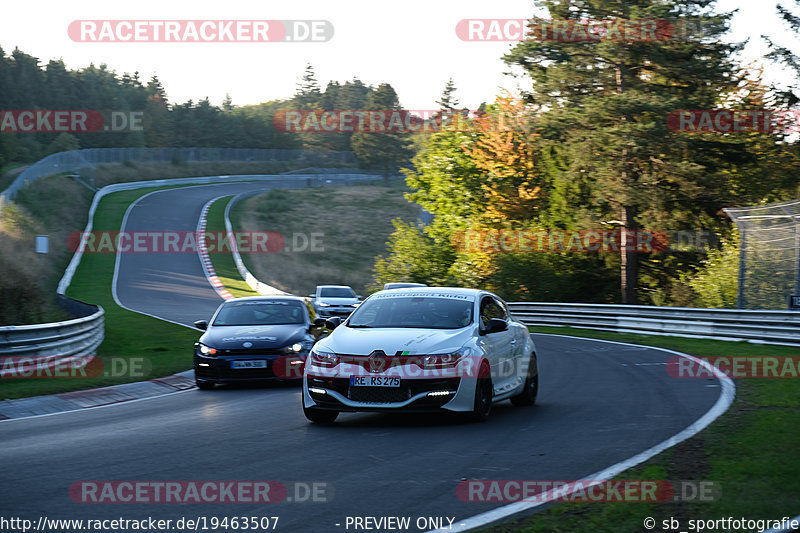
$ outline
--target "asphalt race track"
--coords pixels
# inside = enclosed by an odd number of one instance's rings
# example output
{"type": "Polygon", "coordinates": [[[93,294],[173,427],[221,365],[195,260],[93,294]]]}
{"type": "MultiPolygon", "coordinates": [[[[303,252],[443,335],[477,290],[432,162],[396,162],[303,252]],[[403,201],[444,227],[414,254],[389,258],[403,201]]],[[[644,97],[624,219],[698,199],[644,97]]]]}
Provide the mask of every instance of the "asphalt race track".
{"type": "MultiPolygon", "coordinates": [[[[197,253],[130,253],[118,256],[116,295],[118,302],[129,309],[158,316],[172,321],[190,325],[196,320],[209,319],[222,300],[207,281],[197,253]]],[[[192,232],[196,230],[202,207],[210,200],[220,196],[258,190],[266,191],[274,187],[269,182],[258,182],[190,187],[161,191],[144,196],[130,209],[122,230],[134,232],[185,231],[192,232]]]]}
{"type": "MultiPolygon", "coordinates": [[[[536,334],[541,381],[538,405],[519,409],[506,402],[496,405],[489,422],[473,425],[445,415],[342,414],[334,426],[310,425],[302,414],[299,389],[294,386],[239,387],[206,391],[193,390],[153,399],[43,417],[0,422],[1,507],[22,518],[127,519],[196,517],[280,516],[276,531],[345,531],[347,516],[409,516],[412,524],[419,517],[454,517],[458,521],[500,506],[496,503],[461,502],[455,488],[464,479],[576,480],[627,459],[675,435],[704,415],[718,401],[721,386],[715,379],[671,379],[663,365],[671,355],[658,350],[536,334]],[[279,481],[288,488],[288,500],[267,504],[107,504],[73,503],[68,493],[71,483],[90,480],[165,481],[279,481]],[[325,483],[324,502],[297,501],[311,482],[325,483]]],[[[198,258],[181,254],[126,254],[120,263],[117,291],[120,301],[127,307],[184,323],[208,317],[221,300],[204,279],[198,258]]],[[[181,189],[151,194],[131,210],[126,229],[195,229],[201,206],[210,198],[266,185],[241,184],[181,189]]],[[[187,368],[191,366],[191,347],[186,346],[187,368]]]]}

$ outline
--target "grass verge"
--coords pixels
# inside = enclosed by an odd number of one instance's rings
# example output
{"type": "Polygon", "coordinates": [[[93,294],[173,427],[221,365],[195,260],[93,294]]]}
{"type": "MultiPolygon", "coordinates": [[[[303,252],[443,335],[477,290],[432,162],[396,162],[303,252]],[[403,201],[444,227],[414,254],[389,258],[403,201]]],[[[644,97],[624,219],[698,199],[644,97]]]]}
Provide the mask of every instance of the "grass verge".
{"type": "MultiPolygon", "coordinates": [[[[712,501],[698,501],[659,503],[560,503],[522,520],[489,528],[488,532],[567,533],[582,531],[625,533],[646,531],[642,523],[647,516],[656,519],[656,531],[691,531],[689,521],[726,518],[772,519],[800,514],[800,462],[795,457],[800,445],[800,382],[796,379],[740,379],[736,381],[737,393],[731,408],[704,431],[621,475],[617,479],[710,480],[722,493],[712,501]],[[681,527],[662,528],[663,520],[676,519],[681,527]]],[[[799,348],[701,339],[623,334],[574,328],[532,327],[534,333],[560,334],[625,342],[666,348],[702,357],[719,356],[798,356],[799,348]]],[[[717,527],[711,531],[724,531],[717,527]]]]}
{"type": "Polygon", "coordinates": [[[88,189],[63,175],[46,178],[22,188],[13,202],[8,202],[0,214],[0,272],[4,273],[0,279],[0,325],[19,325],[59,321],[71,318],[69,314],[57,305],[55,295],[57,285],[74,252],[68,243],[71,232],[80,232],[85,227],[92,194],[88,189]],[[36,235],[45,235],[49,237],[49,250],[47,254],[36,253],[34,244],[36,235]]]}
{"type": "MultiPolygon", "coordinates": [[[[98,351],[98,356],[104,360],[107,371],[95,378],[37,378],[4,380],[0,398],[10,399],[47,394],[53,394],[155,378],[186,370],[192,367],[192,346],[200,334],[192,329],[126,310],[118,306],[113,298],[111,289],[116,255],[98,253],[84,255],[67,292],[68,296],[89,303],[101,305],[105,311],[105,339],[98,351]],[[112,367],[111,359],[115,360],[116,368],[112,367]]],[[[169,186],[112,193],[102,199],[95,214],[93,231],[116,231],[120,229],[123,216],[128,206],[141,196],[153,190],[175,188],[169,186]]]]}
{"type": "MultiPolygon", "coordinates": [[[[259,295],[241,277],[234,261],[232,253],[219,249],[208,254],[219,279],[234,297],[254,296],[259,295]]],[[[233,195],[216,199],[207,212],[207,223],[206,230],[217,233],[226,231],[224,216],[226,207],[233,197],[233,195]]]]}

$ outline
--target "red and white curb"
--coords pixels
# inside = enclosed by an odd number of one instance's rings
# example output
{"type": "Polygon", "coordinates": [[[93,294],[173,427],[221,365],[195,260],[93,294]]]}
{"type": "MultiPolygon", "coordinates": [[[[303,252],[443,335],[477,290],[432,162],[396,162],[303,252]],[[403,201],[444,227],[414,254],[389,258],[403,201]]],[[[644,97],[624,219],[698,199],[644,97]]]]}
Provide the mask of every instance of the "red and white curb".
{"type": "Polygon", "coordinates": [[[194,371],[188,370],[181,373],[141,382],[135,382],[97,388],[50,395],[0,401],[0,422],[10,422],[14,420],[40,417],[72,412],[83,411],[90,408],[102,408],[124,403],[131,403],[158,398],[163,396],[195,390],[194,371]]]}
{"type": "Polygon", "coordinates": [[[199,258],[207,279],[216,292],[225,300],[227,300],[235,298],[225,287],[217,275],[209,256],[208,250],[206,245],[205,232],[207,224],[207,214],[210,207],[214,202],[229,195],[224,196],[220,196],[209,201],[203,206],[196,230],[198,237],[197,241],[199,258]]]}

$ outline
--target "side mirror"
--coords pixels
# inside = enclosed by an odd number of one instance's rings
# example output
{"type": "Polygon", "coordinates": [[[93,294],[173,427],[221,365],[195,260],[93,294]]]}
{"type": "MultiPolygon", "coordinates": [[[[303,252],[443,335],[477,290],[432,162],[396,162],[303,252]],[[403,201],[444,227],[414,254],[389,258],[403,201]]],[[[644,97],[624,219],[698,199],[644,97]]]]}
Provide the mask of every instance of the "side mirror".
{"type": "Polygon", "coordinates": [[[313,294],[309,294],[308,297],[312,299],[316,298],[315,297],[315,295],[313,294]]]}
{"type": "Polygon", "coordinates": [[[491,318],[488,323],[486,329],[483,333],[488,334],[504,331],[508,330],[508,325],[506,321],[502,319],[496,318],[491,318]]]}
{"type": "Polygon", "coordinates": [[[342,321],[342,317],[332,317],[325,320],[324,325],[327,329],[333,330],[334,329],[340,325],[342,321]]]}
{"type": "Polygon", "coordinates": [[[356,295],[356,297],[358,300],[362,300],[362,296],[360,295],[356,295]]]}
{"type": "Polygon", "coordinates": [[[208,321],[206,320],[198,320],[193,323],[194,326],[198,329],[203,330],[207,330],[208,326],[208,321]]]}
{"type": "Polygon", "coordinates": [[[313,323],[314,328],[315,327],[325,327],[326,321],[326,319],[321,317],[316,317],[313,323]]]}

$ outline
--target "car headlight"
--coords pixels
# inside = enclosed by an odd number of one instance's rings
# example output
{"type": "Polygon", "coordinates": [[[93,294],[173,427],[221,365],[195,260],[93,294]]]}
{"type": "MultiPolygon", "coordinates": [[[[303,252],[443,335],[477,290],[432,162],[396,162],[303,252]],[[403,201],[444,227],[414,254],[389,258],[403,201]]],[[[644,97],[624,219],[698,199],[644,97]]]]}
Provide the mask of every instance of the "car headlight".
{"type": "Polygon", "coordinates": [[[339,356],[333,352],[321,351],[314,349],[310,353],[310,357],[313,364],[323,367],[331,368],[337,366],[339,362],[339,356]]]}
{"type": "Polygon", "coordinates": [[[198,343],[198,351],[203,355],[212,356],[216,354],[217,350],[211,347],[205,345],[201,343],[198,343]]]}
{"type": "Polygon", "coordinates": [[[327,303],[321,302],[320,302],[317,304],[321,307],[329,307],[332,305],[327,303]]]}
{"type": "Polygon", "coordinates": [[[456,366],[463,356],[461,351],[444,354],[430,354],[423,357],[421,362],[423,368],[444,368],[456,366]]]}
{"type": "Polygon", "coordinates": [[[301,343],[294,343],[283,348],[283,351],[290,354],[298,353],[309,347],[301,343]]]}

